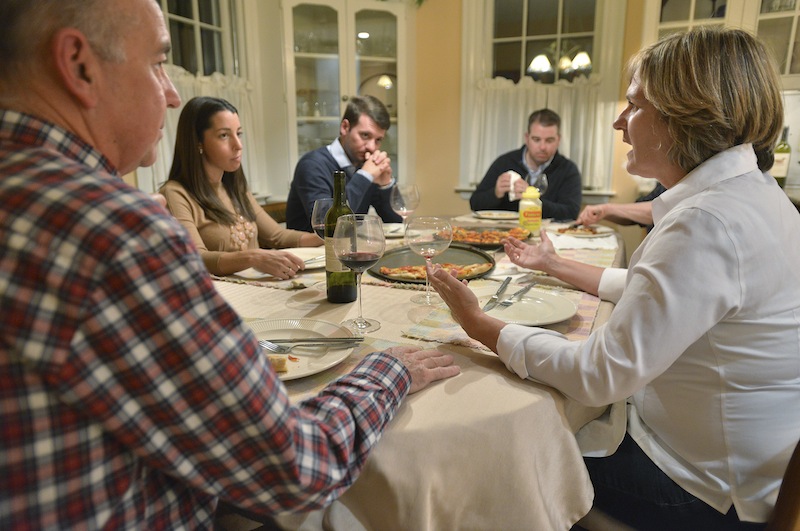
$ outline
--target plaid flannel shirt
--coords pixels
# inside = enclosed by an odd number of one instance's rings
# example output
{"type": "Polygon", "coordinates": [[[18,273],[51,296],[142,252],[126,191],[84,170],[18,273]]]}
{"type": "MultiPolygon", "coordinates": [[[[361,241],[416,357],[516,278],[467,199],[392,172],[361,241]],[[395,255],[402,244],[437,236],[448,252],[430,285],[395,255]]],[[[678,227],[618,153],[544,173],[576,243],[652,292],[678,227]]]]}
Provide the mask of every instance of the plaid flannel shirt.
{"type": "Polygon", "coordinates": [[[218,497],[260,514],[296,512],[323,507],[350,485],[410,386],[409,372],[394,358],[380,353],[369,355],[351,374],[330,385],[321,395],[294,407],[248,328],[217,292],[184,229],[144,193],[127,186],[105,158],[75,135],[28,115],[0,110],[0,441],[0,529],[74,528],[139,529],[210,528],[218,497]]]}

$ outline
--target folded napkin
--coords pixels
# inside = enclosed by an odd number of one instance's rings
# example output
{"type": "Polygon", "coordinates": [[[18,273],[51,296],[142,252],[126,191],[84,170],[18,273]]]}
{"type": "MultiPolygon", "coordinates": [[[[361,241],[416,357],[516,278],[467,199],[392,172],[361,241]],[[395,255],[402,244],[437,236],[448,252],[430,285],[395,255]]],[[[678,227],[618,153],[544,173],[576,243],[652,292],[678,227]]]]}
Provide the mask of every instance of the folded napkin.
{"type": "Polygon", "coordinates": [[[469,337],[460,326],[454,321],[448,308],[443,307],[434,309],[424,318],[420,322],[413,324],[408,328],[402,331],[402,335],[406,337],[428,341],[459,345],[490,352],[491,350],[480,342],[469,337]]]}
{"type": "Polygon", "coordinates": [[[257,277],[247,275],[243,276],[238,275],[224,276],[211,275],[215,280],[219,280],[244,284],[249,284],[278,289],[290,290],[307,288],[315,285],[321,282],[325,282],[325,270],[318,271],[316,270],[312,272],[304,272],[292,279],[286,280],[282,280],[268,275],[264,275],[257,277]]]}
{"type": "Polygon", "coordinates": [[[565,249],[601,249],[616,250],[618,246],[617,238],[612,235],[600,237],[588,238],[581,238],[569,235],[552,233],[548,233],[548,236],[552,242],[554,247],[557,251],[565,249]]]}

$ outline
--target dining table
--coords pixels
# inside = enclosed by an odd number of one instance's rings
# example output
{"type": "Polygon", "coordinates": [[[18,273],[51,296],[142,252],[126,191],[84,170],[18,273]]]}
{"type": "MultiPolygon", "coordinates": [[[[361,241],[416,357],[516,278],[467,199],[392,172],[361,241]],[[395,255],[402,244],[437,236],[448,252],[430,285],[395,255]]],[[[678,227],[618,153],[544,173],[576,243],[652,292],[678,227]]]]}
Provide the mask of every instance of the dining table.
{"type": "MultiPolygon", "coordinates": [[[[345,357],[329,368],[283,381],[293,403],[317,394],[330,382],[350,371],[366,354],[396,345],[411,345],[451,353],[461,374],[435,383],[406,398],[374,448],[355,483],[327,508],[313,513],[278,517],[278,524],[285,529],[381,530],[504,529],[568,529],[592,508],[593,492],[576,434],[607,412],[607,408],[587,407],[542,384],[515,376],[489,349],[466,335],[444,304],[422,305],[410,300],[424,285],[390,281],[364,272],[361,297],[364,316],[380,321],[380,329],[371,333],[345,357]]],[[[254,325],[288,321],[323,323],[331,328],[358,315],[358,303],[332,304],[326,300],[324,268],[308,269],[290,281],[249,276],[214,277],[215,288],[243,318],[254,325]]],[[[486,250],[495,260],[495,268],[486,276],[469,283],[479,297],[488,297],[505,277],[512,277],[508,294],[522,286],[535,284],[529,294],[552,295],[575,305],[568,319],[543,325],[580,341],[608,319],[614,305],[549,276],[513,265],[500,248],[486,250]]],[[[613,229],[596,238],[563,238],[554,233],[552,238],[559,254],[604,267],[625,266],[624,241],[613,229]]],[[[516,224],[512,221],[483,220],[469,214],[451,217],[452,225],[505,228],[516,224]]],[[[387,249],[403,246],[403,238],[387,232],[387,249]]]]}

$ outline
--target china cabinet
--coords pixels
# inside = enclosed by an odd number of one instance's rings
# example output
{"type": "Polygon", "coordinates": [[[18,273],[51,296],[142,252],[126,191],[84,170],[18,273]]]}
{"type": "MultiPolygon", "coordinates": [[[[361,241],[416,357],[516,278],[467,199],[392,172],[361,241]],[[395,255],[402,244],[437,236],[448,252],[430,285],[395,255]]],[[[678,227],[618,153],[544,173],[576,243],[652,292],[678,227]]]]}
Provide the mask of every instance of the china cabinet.
{"type": "Polygon", "coordinates": [[[784,89],[800,89],[800,33],[797,26],[800,15],[800,1],[796,0],[647,0],[645,7],[645,42],[652,42],[669,33],[684,30],[698,25],[717,24],[743,28],[756,34],[766,43],[780,69],[784,89]]]}
{"type": "Polygon", "coordinates": [[[406,4],[371,0],[282,0],[284,40],[284,61],[286,72],[286,92],[289,119],[290,157],[295,163],[304,153],[331,143],[338,135],[342,115],[349,99],[354,95],[373,95],[385,104],[391,116],[391,126],[380,148],[391,156],[395,176],[399,172],[406,157],[407,143],[405,96],[406,92],[406,4]]]}

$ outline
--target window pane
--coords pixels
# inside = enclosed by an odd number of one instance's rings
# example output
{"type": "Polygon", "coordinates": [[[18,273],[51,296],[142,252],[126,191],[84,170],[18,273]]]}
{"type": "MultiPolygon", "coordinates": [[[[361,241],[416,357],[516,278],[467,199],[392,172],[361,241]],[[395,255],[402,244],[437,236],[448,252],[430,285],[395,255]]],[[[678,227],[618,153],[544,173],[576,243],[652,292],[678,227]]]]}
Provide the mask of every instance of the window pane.
{"type": "Polygon", "coordinates": [[[595,0],[565,0],[564,3],[562,30],[563,33],[593,32],[595,19],[595,0]]]}
{"type": "Polygon", "coordinates": [[[198,6],[199,8],[199,18],[201,22],[220,27],[221,26],[218,0],[199,0],[198,6]]]}
{"type": "Polygon", "coordinates": [[[790,66],[789,74],[796,74],[800,73],[800,31],[796,35],[795,41],[793,45],[791,53],[790,66]]]}
{"type": "Polygon", "coordinates": [[[522,36],[522,20],[523,0],[495,0],[494,11],[494,37],[497,38],[522,36]]]}
{"type": "Polygon", "coordinates": [[[660,22],[688,21],[690,16],[690,8],[691,0],[672,0],[668,2],[662,2],[660,22]]]}
{"type": "Polygon", "coordinates": [[[297,6],[293,9],[295,51],[301,52],[322,53],[334,54],[338,53],[338,33],[337,14],[334,9],[323,6],[305,4],[297,6]]]}
{"type": "Polygon", "coordinates": [[[727,0],[696,0],[694,16],[695,19],[724,18],[725,15],[727,0]]]}
{"type": "Polygon", "coordinates": [[[787,61],[787,53],[789,46],[790,35],[793,17],[782,17],[773,19],[760,20],[758,26],[757,34],[765,43],[779,66],[779,71],[781,74],[785,73],[787,61]]]}
{"type": "Polygon", "coordinates": [[[198,70],[196,55],[194,31],[192,26],[185,23],[172,20],[170,23],[170,35],[172,42],[172,52],[173,64],[177,65],[192,73],[196,74],[198,70]]]}
{"type": "Polygon", "coordinates": [[[494,58],[493,77],[503,77],[518,82],[520,79],[520,60],[521,48],[519,43],[499,43],[494,45],[494,58]]]}
{"type": "Polygon", "coordinates": [[[787,11],[793,11],[795,7],[796,0],[762,0],[761,9],[761,13],[767,13],[787,11]]]}
{"type": "Polygon", "coordinates": [[[225,73],[223,65],[221,37],[221,33],[213,30],[201,29],[201,43],[203,52],[204,75],[210,75],[215,72],[225,73]]]}
{"type": "Polygon", "coordinates": [[[558,27],[558,0],[528,0],[527,31],[527,36],[544,35],[552,35],[557,33],[558,27]]]}
{"type": "Polygon", "coordinates": [[[571,80],[582,75],[587,76],[591,73],[592,69],[593,47],[593,38],[575,38],[562,40],[562,45],[558,63],[559,79],[564,79],[571,80]]]}
{"type": "Polygon", "coordinates": [[[555,78],[556,58],[554,53],[556,46],[556,40],[539,40],[535,41],[529,41],[526,45],[526,76],[532,77],[535,81],[539,81],[545,83],[555,83],[555,78]]]}
{"type": "Polygon", "coordinates": [[[168,9],[169,13],[190,19],[193,18],[192,0],[168,0],[168,9]]]}

